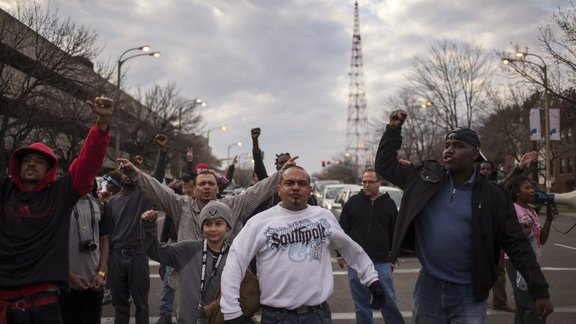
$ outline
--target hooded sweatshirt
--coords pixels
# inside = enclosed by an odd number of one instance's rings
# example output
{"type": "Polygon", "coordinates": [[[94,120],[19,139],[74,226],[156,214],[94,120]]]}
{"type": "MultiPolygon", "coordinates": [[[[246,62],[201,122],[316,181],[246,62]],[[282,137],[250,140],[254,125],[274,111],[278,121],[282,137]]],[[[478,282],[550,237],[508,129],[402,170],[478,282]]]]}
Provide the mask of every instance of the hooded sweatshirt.
{"type": "Polygon", "coordinates": [[[91,128],[79,155],[70,166],[68,173],[56,180],[58,165],[57,157],[49,147],[41,143],[35,143],[13,152],[10,162],[10,178],[0,178],[0,289],[16,289],[43,283],[52,283],[63,289],[68,289],[68,253],[70,218],[73,207],[81,196],[91,190],[94,178],[102,167],[105,154],[109,141],[109,131],[102,132],[96,124],[91,128]],[[43,179],[30,190],[26,187],[20,176],[22,158],[29,153],[37,153],[46,157],[49,162],[49,167],[43,179]]]}

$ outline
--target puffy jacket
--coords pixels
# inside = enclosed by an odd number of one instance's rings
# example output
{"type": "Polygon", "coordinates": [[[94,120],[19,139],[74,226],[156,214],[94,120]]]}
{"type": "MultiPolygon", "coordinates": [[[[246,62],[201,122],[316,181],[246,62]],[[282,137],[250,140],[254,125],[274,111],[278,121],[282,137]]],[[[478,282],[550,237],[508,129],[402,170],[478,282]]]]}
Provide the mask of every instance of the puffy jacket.
{"type": "MultiPolygon", "coordinates": [[[[549,298],[548,285],[534,255],[529,243],[524,236],[517,219],[513,204],[504,190],[484,177],[478,177],[472,189],[472,238],[472,283],[475,296],[478,301],[486,300],[497,277],[497,267],[501,247],[509,256],[514,266],[525,278],[529,278],[528,289],[534,299],[549,298]]],[[[443,188],[448,178],[446,169],[436,161],[426,161],[420,166],[404,165],[398,162],[397,152],[402,145],[401,128],[391,128],[387,126],[379,144],[375,164],[376,170],[382,177],[403,189],[404,193],[394,233],[390,259],[396,258],[402,245],[413,246],[414,234],[413,222],[437,192],[443,188]]],[[[438,253],[449,253],[449,251],[438,251],[438,253]]]]}

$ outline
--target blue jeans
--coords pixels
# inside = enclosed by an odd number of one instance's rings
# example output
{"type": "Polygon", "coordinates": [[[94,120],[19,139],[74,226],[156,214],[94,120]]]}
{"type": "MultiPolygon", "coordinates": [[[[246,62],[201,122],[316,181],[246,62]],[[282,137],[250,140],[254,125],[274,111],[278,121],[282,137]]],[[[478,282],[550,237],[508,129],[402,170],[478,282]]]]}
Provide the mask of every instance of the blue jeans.
{"type": "Polygon", "coordinates": [[[474,297],[472,285],[462,285],[449,283],[432,277],[421,270],[415,286],[413,298],[413,315],[415,324],[442,324],[446,323],[457,324],[481,324],[486,323],[486,300],[479,302],[474,297]]]}
{"type": "Polygon", "coordinates": [[[175,291],[168,283],[169,277],[173,270],[173,268],[167,265],[162,286],[161,298],[160,313],[161,316],[171,316],[173,311],[173,307],[174,301],[175,291]]]}
{"type": "Polygon", "coordinates": [[[261,324],[332,324],[331,315],[330,309],[328,303],[324,303],[321,309],[310,313],[302,314],[290,314],[284,311],[280,310],[271,309],[266,307],[262,307],[261,314],[261,324]]]}
{"type": "MultiPolygon", "coordinates": [[[[391,263],[374,263],[375,268],[378,273],[379,280],[386,294],[386,302],[383,308],[381,308],[381,312],[386,324],[405,323],[399,310],[395,296],[391,266],[391,263]]],[[[370,306],[371,300],[371,293],[368,287],[362,284],[359,279],[356,271],[350,267],[348,267],[348,274],[351,292],[355,307],[356,319],[356,324],[374,323],[372,310],[370,306]]]]}

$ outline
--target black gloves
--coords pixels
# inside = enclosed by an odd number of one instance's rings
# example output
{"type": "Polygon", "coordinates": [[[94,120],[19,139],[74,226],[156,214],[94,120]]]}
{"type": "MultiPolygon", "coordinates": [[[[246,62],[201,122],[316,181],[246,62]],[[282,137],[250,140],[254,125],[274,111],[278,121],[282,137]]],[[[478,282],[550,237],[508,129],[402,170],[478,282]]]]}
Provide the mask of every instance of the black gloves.
{"type": "Polygon", "coordinates": [[[378,310],[380,309],[385,305],[386,299],[385,293],[383,289],[380,284],[380,280],[378,280],[370,284],[369,288],[372,295],[371,309],[378,310]]]}
{"type": "Polygon", "coordinates": [[[247,324],[251,323],[246,319],[247,318],[243,315],[233,319],[227,320],[224,321],[225,324],[247,324]]]}

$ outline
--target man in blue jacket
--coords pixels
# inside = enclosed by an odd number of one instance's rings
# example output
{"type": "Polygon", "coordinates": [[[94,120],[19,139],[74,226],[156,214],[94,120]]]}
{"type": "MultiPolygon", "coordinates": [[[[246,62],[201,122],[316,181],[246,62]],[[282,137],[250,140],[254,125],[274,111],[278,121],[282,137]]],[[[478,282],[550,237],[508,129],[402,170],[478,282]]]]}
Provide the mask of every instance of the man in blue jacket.
{"type": "Polygon", "coordinates": [[[529,278],[528,289],[535,301],[535,308],[542,320],[554,310],[549,298],[548,285],[532,251],[529,243],[523,235],[511,201],[502,189],[484,177],[478,176],[474,170],[474,163],[484,159],[480,151],[480,142],[476,132],[468,128],[458,128],[448,133],[445,140],[442,162],[426,161],[419,165],[404,165],[399,162],[397,152],[402,145],[401,128],[407,116],[406,112],[398,110],[391,113],[389,122],[379,144],[375,162],[376,170],[381,176],[404,190],[402,205],[394,232],[390,260],[395,259],[406,237],[415,242],[415,247],[422,268],[415,287],[413,315],[415,323],[486,323],[486,300],[497,276],[497,267],[501,247],[508,254],[514,266],[525,278],[529,278]]]}

